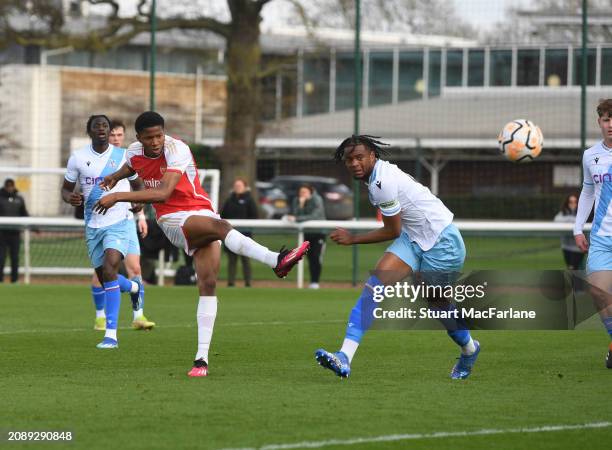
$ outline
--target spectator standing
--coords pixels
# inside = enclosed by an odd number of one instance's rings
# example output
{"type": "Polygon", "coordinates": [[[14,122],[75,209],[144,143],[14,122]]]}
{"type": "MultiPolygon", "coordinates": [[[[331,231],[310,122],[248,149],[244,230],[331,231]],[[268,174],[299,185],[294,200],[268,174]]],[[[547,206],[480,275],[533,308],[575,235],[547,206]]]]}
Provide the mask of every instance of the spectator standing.
{"type": "MultiPolygon", "coordinates": [[[[245,179],[241,178],[236,178],[233,184],[233,189],[230,196],[225,202],[219,215],[224,219],[258,219],[257,206],[251,194],[249,186],[245,179]]],[[[225,246],[225,250],[228,256],[228,286],[231,287],[235,285],[238,255],[232,252],[225,246]]],[[[245,286],[250,288],[252,279],[251,267],[249,258],[245,256],[240,256],[242,263],[245,286]]],[[[252,232],[242,232],[245,236],[252,237],[252,232]]]]}
{"type": "MultiPolygon", "coordinates": [[[[576,244],[574,237],[572,233],[569,233],[561,237],[561,247],[567,269],[572,270],[580,270],[582,267],[582,263],[585,255],[576,244]]],[[[578,198],[577,194],[571,194],[566,197],[563,203],[560,210],[554,218],[554,222],[575,223],[578,204],[578,198]]]]}
{"type": "MultiPolygon", "coordinates": [[[[305,184],[298,188],[298,194],[293,200],[291,209],[292,215],[286,217],[291,221],[302,222],[310,220],[326,220],[323,200],[311,185],[305,184]]],[[[322,269],[322,261],[325,249],[326,235],[322,233],[311,233],[304,234],[304,239],[311,242],[310,252],[307,255],[310,273],[310,283],[309,288],[318,290],[320,277],[322,269]]]]}
{"type": "MultiPolygon", "coordinates": [[[[12,283],[18,282],[19,254],[21,239],[21,233],[20,229],[4,229],[0,228],[0,282],[4,281],[4,266],[8,249],[11,261],[11,270],[10,279],[12,283]]],[[[22,196],[18,194],[14,180],[9,178],[5,180],[3,188],[0,191],[0,216],[5,217],[24,217],[29,216],[26,207],[25,201],[22,196]]]]}

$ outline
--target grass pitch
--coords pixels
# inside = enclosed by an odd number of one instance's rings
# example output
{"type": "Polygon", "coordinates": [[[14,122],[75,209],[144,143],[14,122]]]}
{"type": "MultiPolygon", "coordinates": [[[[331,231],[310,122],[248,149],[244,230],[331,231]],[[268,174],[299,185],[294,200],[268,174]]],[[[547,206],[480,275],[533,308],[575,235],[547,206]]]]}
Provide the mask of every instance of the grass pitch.
{"type": "MultiPolygon", "coordinates": [[[[74,433],[73,448],[239,448],[337,439],[342,441],[388,435],[466,432],[488,429],[508,429],[593,423],[611,420],[612,412],[606,394],[612,374],[602,363],[608,339],[602,330],[574,332],[474,332],[483,349],[475,371],[467,381],[451,381],[448,374],[459,352],[442,331],[373,331],[367,335],[353,363],[351,379],[341,380],[316,365],[312,354],[317,347],[336,349],[343,337],[345,321],[358,292],[354,290],[219,289],[220,302],[210,362],[211,375],[203,380],[186,377],[196,350],[195,316],[197,297],[195,288],[147,288],[146,314],[159,325],[152,333],[127,330],[131,317],[128,299],[124,295],[120,323],[118,351],[95,349],[103,334],[93,331],[93,310],[87,286],[0,286],[0,348],[2,359],[0,366],[0,430],[69,430],[74,433]]],[[[456,437],[418,438],[407,441],[331,445],[324,448],[387,449],[412,448],[609,448],[609,428],[456,437]]],[[[39,447],[41,443],[19,444],[19,448],[39,447]]]]}

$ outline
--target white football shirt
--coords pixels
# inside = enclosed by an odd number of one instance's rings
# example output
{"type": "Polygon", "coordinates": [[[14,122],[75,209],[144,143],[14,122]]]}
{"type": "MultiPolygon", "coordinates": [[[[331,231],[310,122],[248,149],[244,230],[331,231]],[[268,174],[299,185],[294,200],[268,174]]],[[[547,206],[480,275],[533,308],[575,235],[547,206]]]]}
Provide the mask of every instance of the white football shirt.
{"type": "Polygon", "coordinates": [[[395,165],[378,159],[367,183],[370,203],[381,210],[382,215],[393,216],[399,213],[401,217],[402,229],[408,236],[413,241],[424,251],[431,249],[435,244],[440,234],[453,221],[453,215],[440,200],[431,191],[395,165]]]}
{"type": "MultiPolygon", "coordinates": [[[[105,227],[133,217],[130,211],[131,204],[126,202],[119,202],[107,211],[105,215],[94,212],[93,207],[98,200],[112,192],[130,192],[130,185],[127,179],[120,180],[111,191],[105,191],[98,185],[103,181],[104,177],[117,171],[126,162],[125,149],[109,145],[106,151],[100,154],[94,151],[91,144],[74,151],[68,161],[65,179],[70,182],[78,183],[85,200],[85,225],[92,228],[105,227]]],[[[130,180],[136,179],[138,175],[134,175],[130,180]]]]}
{"type": "Polygon", "coordinates": [[[579,209],[580,214],[577,215],[574,234],[580,234],[591,209],[593,199],[589,194],[594,194],[594,203],[595,207],[591,233],[600,236],[612,236],[612,210],[610,206],[612,198],[612,148],[606,147],[601,140],[600,142],[591,147],[584,152],[582,161],[583,165],[583,188],[584,198],[581,194],[581,201],[587,201],[591,204],[579,209]]]}

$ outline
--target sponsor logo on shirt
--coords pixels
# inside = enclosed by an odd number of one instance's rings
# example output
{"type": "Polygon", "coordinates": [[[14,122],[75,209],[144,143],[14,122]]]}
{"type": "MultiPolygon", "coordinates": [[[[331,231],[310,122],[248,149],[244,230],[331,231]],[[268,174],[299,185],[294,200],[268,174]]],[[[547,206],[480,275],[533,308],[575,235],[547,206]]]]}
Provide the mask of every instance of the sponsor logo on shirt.
{"type": "Polygon", "coordinates": [[[84,184],[89,185],[96,185],[103,181],[104,177],[85,177],[84,180],[84,184]]]}
{"type": "Polygon", "coordinates": [[[612,174],[610,173],[604,173],[602,174],[594,174],[592,178],[595,184],[603,183],[608,182],[612,182],[612,174]]]}

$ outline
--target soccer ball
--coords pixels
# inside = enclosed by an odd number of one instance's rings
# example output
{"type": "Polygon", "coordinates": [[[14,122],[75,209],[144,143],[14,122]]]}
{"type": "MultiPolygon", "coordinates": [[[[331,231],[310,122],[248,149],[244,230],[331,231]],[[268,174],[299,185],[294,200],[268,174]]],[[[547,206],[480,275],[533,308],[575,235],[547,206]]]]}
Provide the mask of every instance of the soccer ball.
{"type": "Polygon", "coordinates": [[[500,152],[507,159],[513,162],[518,163],[530,162],[539,156],[542,150],[543,144],[543,136],[539,127],[529,120],[519,119],[510,122],[505,125],[499,135],[498,140],[500,152]]]}

